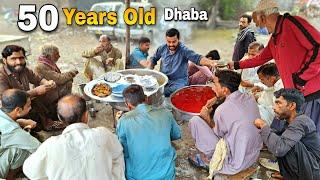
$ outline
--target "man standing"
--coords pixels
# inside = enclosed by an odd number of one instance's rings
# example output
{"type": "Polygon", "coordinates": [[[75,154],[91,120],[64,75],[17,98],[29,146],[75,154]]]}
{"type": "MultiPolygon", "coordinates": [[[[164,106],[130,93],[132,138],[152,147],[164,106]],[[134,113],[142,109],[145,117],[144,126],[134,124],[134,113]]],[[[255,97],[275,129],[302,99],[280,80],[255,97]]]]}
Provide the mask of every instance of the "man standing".
{"type": "Polygon", "coordinates": [[[62,73],[56,63],[59,60],[60,56],[58,47],[52,44],[46,44],[41,47],[41,54],[38,59],[38,62],[34,70],[37,75],[48,80],[52,80],[57,84],[56,88],[50,91],[44,95],[40,98],[42,103],[48,108],[50,115],[54,119],[58,119],[56,113],[57,115],[57,103],[59,99],[66,95],[71,93],[72,88],[73,78],[78,74],[78,70],[73,70],[66,72],[62,73]]]}
{"type": "Polygon", "coordinates": [[[116,132],[124,149],[124,156],[126,164],[126,180],[143,179],[158,179],[173,180],[175,176],[175,163],[176,155],[175,151],[170,142],[181,138],[181,131],[174,118],[172,113],[163,108],[157,108],[146,104],[146,97],[141,86],[137,85],[131,85],[124,90],[123,94],[125,102],[129,109],[129,112],[125,113],[119,120],[116,132]]]}
{"type": "Polygon", "coordinates": [[[274,0],[261,0],[254,13],[255,15],[254,20],[256,24],[262,27],[267,27],[269,33],[272,33],[271,39],[269,40],[268,44],[258,56],[239,62],[230,62],[229,64],[230,68],[241,69],[255,67],[263,64],[272,59],[276,60],[275,61],[285,88],[295,88],[304,94],[306,102],[302,107],[301,110],[315,122],[319,135],[320,133],[320,70],[320,55],[319,51],[320,45],[320,32],[304,19],[298,16],[292,16],[288,14],[280,15],[278,7],[274,0]]]}
{"type": "Polygon", "coordinates": [[[0,112],[0,158],[0,178],[7,179],[16,179],[17,174],[21,173],[21,168],[26,158],[37,149],[40,144],[40,142],[25,131],[21,128],[28,129],[34,128],[36,123],[31,120],[18,119],[24,116],[30,111],[31,107],[31,101],[29,95],[25,91],[14,89],[10,89],[3,92],[1,99],[2,105],[0,112]]]}
{"type": "Polygon", "coordinates": [[[302,93],[295,89],[282,89],[276,92],[275,91],[276,101],[274,107],[274,111],[279,119],[286,121],[285,128],[277,135],[267,124],[264,120],[258,119],[254,122],[255,126],[261,130],[261,135],[264,143],[268,148],[268,150],[276,156],[279,164],[280,173],[274,173],[272,177],[279,177],[283,176],[284,179],[300,179],[315,180],[320,178],[320,139],[313,121],[306,115],[299,113],[304,101],[304,98],[302,93]]]}
{"type": "Polygon", "coordinates": [[[101,35],[99,39],[99,44],[96,48],[85,51],[82,53],[82,57],[87,58],[87,60],[85,66],[84,74],[90,81],[106,72],[120,70],[124,68],[124,64],[122,61],[122,54],[120,50],[116,48],[111,44],[111,40],[108,36],[104,35],[101,35]],[[100,61],[94,57],[99,56],[101,57],[101,61],[100,61]]]}
{"type": "Polygon", "coordinates": [[[248,48],[249,44],[255,41],[256,41],[254,33],[254,31],[249,27],[252,19],[250,15],[249,15],[243,14],[245,15],[242,15],[239,21],[239,28],[240,32],[238,33],[234,49],[232,60],[235,61],[240,61],[243,57],[248,51],[248,48]]]}
{"type": "Polygon", "coordinates": [[[241,80],[240,74],[227,70],[221,70],[223,71],[218,71],[214,77],[213,90],[217,96],[208,102],[202,109],[199,116],[193,117],[189,122],[189,126],[191,134],[195,141],[195,144],[200,154],[191,155],[188,160],[195,166],[207,169],[211,158],[216,150],[221,152],[226,151],[226,156],[221,158],[221,168],[214,170],[218,173],[233,175],[252,166],[258,159],[262,145],[262,141],[258,131],[253,124],[254,120],[260,117],[258,107],[253,97],[248,94],[242,93],[238,90],[241,80]],[[213,120],[211,115],[213,110],[212,106],[219,100],[225,99],[223,103],[217,107],[214,113],[213,120]],[[226,145],[225,149],[217,146],[220,140],[224,140],[226,145]]]}
{"type": "Polygon", "coordinates": [[[79,96],[73,95],[67,95],[58,101],[58,115],[61,120],[66,122],[68,125],[64,130],[61,135],[52,137],[48,139],[39,147],[37,151],[30,156],[25,162],[23,166],[23,173],[30,179],[51,179],[55,180],[68,179],[99,179],[103,180],[108,179],[125,180],[124,171],[124,162],[121,144],[119,142],[116,136],[104,127],[91,128],[87,125],[88,121],[88,113],[85,100],[79,96]]]}
{"type": "Polygon", "coordinates": [[[217,62],[202,56],[187,48],[184,44],[180,42],[180,34],[178,30],[174,28],[172,28],[166,31],[166,44],[159,47],[156,52],[151,58],[151,66],[152,70],[157,63],[157,61],[161,59],[161,64],[160,71],[166,75],[167,75],[169,80],[164,89],[164,94],[167,98],[176,90],[188,85],[188,60],[198,65],[203,65],[213,67],[217,64],[217,62]]]}
{"type": "Polygon", "coordinates": [[[150,67],[150,64],[151,62],[147,60],[149,48],[150,48],[150,39],[146,37],[141,37],[139,40],[139,47],[135,48],[133,51],[130,56],[130,61],[129,68],[146,68],[150,67]]]}
{"type": "Polygon", "coordinates": [[[29,112],[28,117],[40,123],[44,130],[55,130],[65,128],[64,124],[57,121],[54,121],[46,116],[49,111],[39,100],[39,97],[56,88],[55,82],[51,80],[47,80],[38,76],[31,70],[26,67],[25,54],[26,52],[23,47],[15,45],[8,45],[3,49],[2,54],[4,64],[0,66],[0,96],[5,90],[14,88],[26,91],[32,99],[32,110],[29,112]],[[30,90],[30,84],[34,84],[34,88],[30,90]]]}

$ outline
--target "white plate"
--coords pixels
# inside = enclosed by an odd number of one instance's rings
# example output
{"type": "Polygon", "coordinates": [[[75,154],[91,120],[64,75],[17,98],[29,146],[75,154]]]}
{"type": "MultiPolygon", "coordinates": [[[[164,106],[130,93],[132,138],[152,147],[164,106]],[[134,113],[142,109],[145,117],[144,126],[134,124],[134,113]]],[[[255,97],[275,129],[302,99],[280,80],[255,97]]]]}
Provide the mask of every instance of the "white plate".
{"type": "Polygon", "coordinates": [[[157,83],[156,77],[155,79],[153,76],[143,76],[142,78],[141,76],[140,83],[141,85],[146,88],[151,88],[157,85],[158,81],[157,83]]]}

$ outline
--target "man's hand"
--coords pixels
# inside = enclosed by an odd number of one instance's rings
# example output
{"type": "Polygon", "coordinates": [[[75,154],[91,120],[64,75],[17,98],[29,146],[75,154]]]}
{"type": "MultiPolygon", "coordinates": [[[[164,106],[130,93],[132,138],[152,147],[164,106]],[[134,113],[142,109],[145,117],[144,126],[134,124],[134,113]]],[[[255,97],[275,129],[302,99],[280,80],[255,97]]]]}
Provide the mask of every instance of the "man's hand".
{"type": "Polygon", "coordinates": [[[205,120],[208,124],[211,124],[212,119],[211,119],[210,115],[213,110],[212,106],[216,103],[217,99],[216,97],[213,98],[207,101],[206,105],[202,107],[202,108],[200,112],[200,117],[205,120]]]}
{"type": "Polygon", "coordinates": [[[99,46],[94,49],[94,53],[97,54],[103,51],[105,49],[101,46],[99,46]]]}
{"type": "Polygon", "coordinates": [[[212,106],[216,103],[217,99],[217,97],[215,97],[207,101],[206,105],[205,106],[209,108],[209,107],[212,108],[212,106]]]}
{"type": "Polygon", "coordinates": [[[261,129],[267,125],[265,121],[261,119],[257,119],[254,121],[254,125],[259,129],[261,129]]]}
{"type": "Polygon", "coordinates": [[[241,81],[241,86],[248,88],[250,88],[255,87],[253,86],[255,85],[250,82],[246,80],[242,80],[244,81],[241,81]]]}
{"type": "Polygon", "coordinates": [[[113,62],[114,58],[109,58],[105,61],[106,65],[110,65],[115,64],[113,62]]]}
{"type": "Polygon", "coordinates": [[[209,67],[211,69],[216,67],[218,63],[218,61],[216,60],[212,60],[205,57],[202,57],[200,60],[200,64],[199,62],[200,65],[209,67]]]}
{"type": "Polygon", "coordinates": [[[78,70],[74,69],[75,70],[71,70],[70,72],[73,77],[74,77],[79,73],[78,70]]]}
{"type": "Polygon", "coordinates": [[[252,93],[255,93],[263,91],[263,89],[262,88],[258,86],[254,86],[251,90],[252,93]]]}
{"type": "Polygon", "coordinates": [[[16,122],[24,129],[28,129],[30,130],[36,127],[37,124],[38,123],[30,119],[17,119],[16,122]]]}
{"type": "Polygon", "coordinates": [[[46,85],[39,85],[41,86],[37,86],[37,87],[33,89],[35,90],[37,95],[43,95],[52,89],[50,86],[46,85]]]}
{"type": "Polygon", "coordinates": [[[119,119],[120,119],[124,112],[123,111],[120,111],[116,112],[115,118],[117,122],[119,119]]]}
{"type": "Polygon", "coordinates": [[[54,89],[55,87],[56,89],[56,83],[52,80],[44,80],[43,82],[43,86],[44,85],[48,88],[54,89]]]}
{"type": "Polygon", "coordinates": [[[228,65],[228,69],[233,70],[234,70],[234,62],[232,61],[227,63],[228,65]]]}

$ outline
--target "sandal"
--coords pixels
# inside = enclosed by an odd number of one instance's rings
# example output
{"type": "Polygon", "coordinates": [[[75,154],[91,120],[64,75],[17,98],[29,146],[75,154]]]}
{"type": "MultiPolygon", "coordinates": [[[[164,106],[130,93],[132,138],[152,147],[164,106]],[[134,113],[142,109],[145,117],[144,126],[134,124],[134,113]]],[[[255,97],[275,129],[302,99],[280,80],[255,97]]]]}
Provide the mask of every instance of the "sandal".
{"type": "Polygon", "coordinates": [[[189,163],[194,166],[194,167],[203,169],[207,171],[209,171],[209,166],[202,160],[201,155],[197,153],[197,154],[189,156],[188,159],[189,163]]]}
{"type": "Polygon", "coordinates": [[[44,127],[44,130],[47,131],[55,131],[64,129],[66,126],[66,124],[62,121],[49,121],[47,125],[47,126],[44,127]]]}

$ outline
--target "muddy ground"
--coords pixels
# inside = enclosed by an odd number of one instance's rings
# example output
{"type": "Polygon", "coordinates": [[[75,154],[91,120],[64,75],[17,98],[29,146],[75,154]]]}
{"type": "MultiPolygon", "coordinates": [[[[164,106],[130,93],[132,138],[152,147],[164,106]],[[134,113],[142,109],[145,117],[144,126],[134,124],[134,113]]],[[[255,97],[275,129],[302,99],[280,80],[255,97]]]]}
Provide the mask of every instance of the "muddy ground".
{"type": "MultiPolygon", "coordinates": [[[[0,34],[21,35],[28,35],[31,40],[31,44],[32,54],[28,58],[28,66],[33,67],[39,54],[39,47],[45,43],[54,43],[59,47],[61,57],[58,64],[62,71],[77,68],[81,72],[83,71],[84,61],[81,57],[81,52],[89,48],[95,47],[98,43],[95,36],[87,32],[85,27],[72,28],[61,25],[57,31],[50,33],[46,33],[39,30],[36,30],[30,33],[26,33],[22,32],[18,29],[16,24],[7,24],[0,15],[0,34]]],[[[209,50],[218,49],[221,54],[222,60],[230,60],[233,47],[234,37],[236,30],[227,30],[221,29],[216,31],[208,30],[194,30],[192,39],[184,43],[189,47],[200,54],[205,55],[209,50]]],[[[176,171],[176,179],[180,180],[185,179],[205,179],[208,174],[204,171],[196,169],[190,166],[187,160],[188,154],[192,149],[194,150],[193,142],[186,123],[182,123],[181,126],[183,134],[182,139],[173,143],[177,150],[176,171]]],[[[96,103],[95,106],[98,111],[96,118],[91,118],[89,123],[91,127],[104,126],[114,132],[111,107],[107,105],[96,103]]],[[[88,82],[81,73],[74,80],[73,92],[78,92],[78,84],[88,82]]],[[[116,41],[113,41],[114,46],[118,47],[124,54],[125,50],[125,44],[116,41]]],[[[259,170],[258,177],[264,179],[268,179],[263,168],[259,170]]],[[[153,45],[150,51],[152,55],[156,47],[153,45]]],[[[46,138],[49,134],[41,134],[46,138]]]]}

